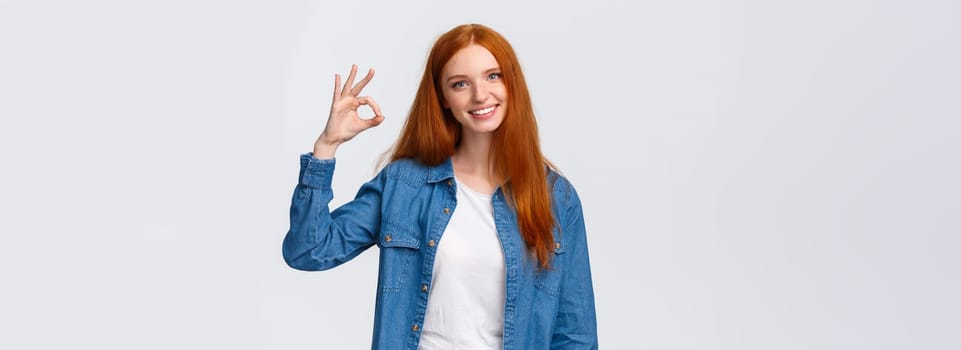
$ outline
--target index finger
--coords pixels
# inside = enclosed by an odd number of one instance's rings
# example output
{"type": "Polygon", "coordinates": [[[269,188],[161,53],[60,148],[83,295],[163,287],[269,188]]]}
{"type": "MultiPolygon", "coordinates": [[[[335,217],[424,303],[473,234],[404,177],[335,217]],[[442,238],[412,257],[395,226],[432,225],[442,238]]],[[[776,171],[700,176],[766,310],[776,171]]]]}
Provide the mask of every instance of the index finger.
{"type": "Polygon", "coordinates": [[[380,116],[384,116],[383,115],[379,107],[372,97],[368,96],[363,96],[358,98],[358,102],[362,105],[368,105],[373,111],[375,115],[374,117],[380,116]]]}

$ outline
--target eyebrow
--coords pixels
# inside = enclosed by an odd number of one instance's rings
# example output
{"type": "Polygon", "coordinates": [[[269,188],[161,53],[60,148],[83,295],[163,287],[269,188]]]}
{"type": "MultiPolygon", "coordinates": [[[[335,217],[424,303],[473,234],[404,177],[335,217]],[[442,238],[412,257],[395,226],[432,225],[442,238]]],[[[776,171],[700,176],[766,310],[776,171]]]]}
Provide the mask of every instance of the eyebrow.
{"type": "MultiPolygon", "coordinates": [[[[447,78],[446,81],[449,82],[453,79],[458,78],[467,78],[467,76],[462,74],[457,74],[459,75],[454,75],[447,78]]],[[[495,71],[499,71],[501,69],[498,67],[494,67],[486,70],[484,72],[485,75],[495,71]]]]}

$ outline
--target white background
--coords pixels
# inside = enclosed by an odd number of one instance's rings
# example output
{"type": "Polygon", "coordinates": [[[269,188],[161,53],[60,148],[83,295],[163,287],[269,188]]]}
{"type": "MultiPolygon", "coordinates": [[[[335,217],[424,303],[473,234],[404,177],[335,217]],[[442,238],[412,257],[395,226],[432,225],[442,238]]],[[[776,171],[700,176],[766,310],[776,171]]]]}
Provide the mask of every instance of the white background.
{"type": "Polygon", "coordinates": [[[326,118],[334,73],[346,73],[351,62],[378,70],[366,93],[378,99],[388,120],[339,149],[334,206],[344,202],[375,173],[377,158],[395,140],[418,83],[428,49],[438,35],[460,23],[479,22],[497,29],[512,42],[525,69],[540,124],[544,151],[577,187],[586,209],[601,347],[614,349],[961,349],[961,138],[961,3],[954,1],[720,1],[620,2],[595,0],[570,3],[539,1],[434,2],[180,1],[0,1],[0,196],[2,203],[0,255],[0,349],[357,349],[369,347],[376,279],[376,248],[331,272],[309,273],[286,268],[279,254],[300,154],[309,151],[326,118]]]}

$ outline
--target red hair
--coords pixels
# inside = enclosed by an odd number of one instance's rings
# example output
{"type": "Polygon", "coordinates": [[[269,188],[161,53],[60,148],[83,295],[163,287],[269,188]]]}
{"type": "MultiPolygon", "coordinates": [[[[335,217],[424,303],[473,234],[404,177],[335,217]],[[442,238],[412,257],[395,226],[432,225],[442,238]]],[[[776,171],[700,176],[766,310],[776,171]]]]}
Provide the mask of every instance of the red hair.
{"type": "Polygon", "coordinates": [[[499,127],[493,133],[490,152],[493,162],[493,177],[504,182],[502,187],[508,200],[516,212],[521,235],[541,266],[548,267],[554,242],[552,232],[554,224],[547,178],[547,168],[554,168],[541,153],[537,126],[529,93],[520,66],[513,49],[504,37],[488,27],[477,24],[468,24],[458,26],[444,34],[436,41],[428,56],[425,70],[413,103],[401,134],[390,155],[391,161],[409,157],[427,165],[438,165],[453,155],[461,136],[461,126],[448,109],[443,108],[440,80],[443,67],[460,50],[472,44],[480,45],[488,50],[498,62],[507,93],[507,106],[504,119],[499,127]]]}

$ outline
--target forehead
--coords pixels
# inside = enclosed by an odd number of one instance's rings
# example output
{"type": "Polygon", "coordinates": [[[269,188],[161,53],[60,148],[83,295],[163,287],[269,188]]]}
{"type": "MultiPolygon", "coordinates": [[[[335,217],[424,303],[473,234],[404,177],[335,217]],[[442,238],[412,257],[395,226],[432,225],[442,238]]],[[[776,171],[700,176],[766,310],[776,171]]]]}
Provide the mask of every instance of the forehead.
{"type": "Polygon", "coordinates": [[[498,62],[491,52],[482,46],[474,44],[472,44],[456,52],[446,64],[442,70],[442,76],[463,75],[482,74],[489,69],[494,68],[499,68],[498,62]]]}

